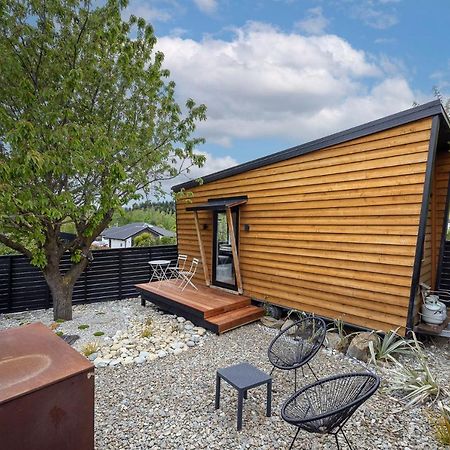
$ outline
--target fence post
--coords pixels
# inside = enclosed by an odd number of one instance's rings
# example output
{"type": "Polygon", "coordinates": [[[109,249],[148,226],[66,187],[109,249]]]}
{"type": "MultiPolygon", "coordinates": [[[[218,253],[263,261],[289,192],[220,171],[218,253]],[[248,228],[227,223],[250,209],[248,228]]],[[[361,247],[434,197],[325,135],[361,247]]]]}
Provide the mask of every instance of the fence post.
{"type": "Polygon", "coordinates": [[[12,294],[13,274],[13,256],[9,256],[8,267],[8,293],[7,308],[8,312],[12,312],[12,294]]]}
{"type": "Polygon", "coordinates": [[[123,299],[122,298],[122,252],[120,249],[119,253],[119,257],[118,259],[119,265],[118,269],[119,275],[119,300],[123,299]]]}
{"type": "Polygon", "coordinates": [[[84,303],[88,303],[88,288],[87,273],[89,269],[89,264],[88,264],[85,269],[83,273],[84,277],[84,303]]]}
{"type": "MultiPolygon", "coordinates": [[[[152,247],[148,247],[149,261],[153,260],[152,259],[152,252],[153,248],[152,247]]],[[[148,263],[149,269],[149,281],[151,278],[153,273],[152,270],[153,270],[151,265],[149,264],[148,263]]]]}
{"type": "Polygon", "coordinates": [[[45,309],[49,309],[50,307],[51,294],[50,291],[47,281],[45,279],[46,287],[46,294],[45,305],[45,309]]]}

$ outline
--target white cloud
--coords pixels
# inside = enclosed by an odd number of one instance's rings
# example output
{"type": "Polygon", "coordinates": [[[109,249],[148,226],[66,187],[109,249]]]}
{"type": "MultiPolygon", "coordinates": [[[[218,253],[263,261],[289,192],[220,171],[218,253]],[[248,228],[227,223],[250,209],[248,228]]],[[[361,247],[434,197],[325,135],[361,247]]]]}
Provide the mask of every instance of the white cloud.
{"type": "Polygon", "coordinates": [[[172,29],[171,28],[169,35],[175,37],[181,37],[189,32],[188,31],[188,30],[184,28],[180,27],[176,27],[172,29]]]}
{"type": "Polygon", "coordinates": [[[367,8],[363,6],[359,6],[356,10],[355,14],[358,18],[363,20],[365,24],[366,24],[373,28],[382,30],[389,28],[398,23],[398,19],[396,15],[372,8],[367,8]]]}
{"type": "MultiPolygon", "coordinates": [[[[305,36],[293,33],[287,34],[265,24],[250,23],[242,28],[236,29],[234,39],[227,41],[208,37],[200,42],[168,36],[159,39],[158,44],[166,56],[165,63],[177,84],[177,90],[180,100],[190,97],[208,106],[208,121],[199,125],[198,132],[210,142],[229,147],[233,139],[280,138],[300,143],[408,108],[417,97],[395,64],[388,64],[386,58],[377,60],[360,50],[355,49],[345,40],[335,35],[305,36]]],[[[241,160],[249,159],[242,155],[241,160]]]]}
{"type": "Polygon", "coordinates": [[[308,34],[322,34],[330,21],[323,15],[322,7],[316,7],[308,10],[306,18],[300,21],[295,24],[296,28],[308,34]]]}
{"type": "Polygon", "coordinates": [[[223,170],[238,164],[236,160],[230,156],[217,157],[207,152],[199,151],[198,152],[206,157],[206,161],[203,167],[195,167],[191,168],[190,173],[180,175],[180,179],[195,179],[205,175],[223,170]]]}
{"type": "Polygon", "coordinates": [[[395,25],[399,22],[397,11],[394,5],[403,0],[345,0],[341,5],[348,9],[349,13],[352,17],[362,21],[367,25],[373,28],[381,30],[389,28],[395,25]]]}
{"type": "Polygon", "coordinates": [[[203,176],[223,170],[234,166],[238,164],[236,160],[230,156],[217,157],[207,152],[199,151],[196,153],[200,153],[206,157],[206,161],[203,167],[191,167],[189,173],[184,172],[175,178],[170,180],[163,181],[161,184],[163,191],[168,194],[171,192],[171,187],[191,180],[195,180],[203,176]]]}
{"type": "Polygon", "coordinates": [[[156,22],[169,22],[177,16],[182,15],[185,11],[185,7],[177,0],[130,0],[128,7],[123,12],[123,17],[126,19],[132,14],[138,17],[142,17],[148,22],[153,24],[156,22]]]}
{"type": "Polygon", "coordinates": [[[124,17],[128,17],[131,15],[135,15],[136,17],[140,17],[144,18],[148,22],[153,23],[158,21],[161,22],[166,22],[171,20],[172,16],[170,12],[150,5],[144,2],[133,2],[124,10],[123,15],[124,17]]]}
{"type": "Polygon", "coordinates": [[[209,14],[213,13],[217,10],[218,4],[217,0],[194,0],[194,2],[199,9],[203,12],[209,14]]]}
{"type": "Polygon", "coordinates": [[[376,38],[374,41],[375,44],[381,44],[379,45],[386,44],[390,44],[396,42],[396,39],[392,38],[386,38],[382,37],[380,38],[376,38]]]}

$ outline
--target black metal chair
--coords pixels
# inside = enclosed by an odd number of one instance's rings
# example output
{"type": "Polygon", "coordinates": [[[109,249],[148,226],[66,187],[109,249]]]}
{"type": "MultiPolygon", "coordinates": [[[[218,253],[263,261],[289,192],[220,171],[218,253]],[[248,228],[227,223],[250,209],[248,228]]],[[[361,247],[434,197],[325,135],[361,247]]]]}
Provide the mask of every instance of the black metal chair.
{"type": "Polygon", "coordinates": [[[301,389],[284,402],[281,411],[281,415],[284,420],[298,428],[290,447],[291,450],[301,428],[309,433],[327,434],[334,434],[338,450],[340,448],[337,435],[340,431],[351,450],[353,448],[343,431],[343,427],[360,405],[375,393],[379,386],[380,380],[376,374],[368,373],[352,373],[337,375],[322,379],[301,389]]]}
{"type": "Polygon", "coordinates": [[[283,370],[295,370],[295,384],[294,393],[297,389],[297,369],[301,368],[303,374],[303,365],[307,365],[316,379],[318,379],[308,362],[316,355],[323,343],[326,335],[326,325],[323,319],[312,317],[307,317],[296,322],[278,334],[269,345],[268,356],[271,363],[274,367],[272,368],[271,375],[275,368],[283,370]]]}

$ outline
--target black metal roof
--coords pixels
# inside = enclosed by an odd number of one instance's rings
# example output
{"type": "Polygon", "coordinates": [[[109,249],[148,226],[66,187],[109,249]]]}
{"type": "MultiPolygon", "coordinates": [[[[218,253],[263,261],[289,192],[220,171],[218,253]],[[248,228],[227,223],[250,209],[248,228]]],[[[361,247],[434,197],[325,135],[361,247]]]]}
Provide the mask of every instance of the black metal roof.
{"type": "MultiPolygon", "coordinates": [[[[448,124],[449,120],[439,99],[435,100],[386,117],[369,122],[304,144],[297,146],[251,161],[202,177],[202,184],[208,183],[268,165],[299,156],[334,145],[382,131],[435,115],[442,115],[448,124]]],[[[173,186],[172,190],[176,192],[182,189],[187,189],[199,185],[198,180],[190,180],[190,181],[173,186]]]]}

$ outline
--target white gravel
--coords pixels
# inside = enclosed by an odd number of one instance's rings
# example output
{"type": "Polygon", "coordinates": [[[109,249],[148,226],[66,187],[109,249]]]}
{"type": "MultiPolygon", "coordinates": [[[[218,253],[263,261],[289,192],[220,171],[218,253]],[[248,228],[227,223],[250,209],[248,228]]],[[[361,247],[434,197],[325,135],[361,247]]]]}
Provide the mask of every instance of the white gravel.
{"type": "MultiPolygon", "coordinates": [[[[271,419],[265,416],[265,386],[251,390],[244,404],[243,431],[236,432],[236,415],[237,393],[226,382],[222,383],[221,409],[214,410],[215,373],[218,368],[246,361],[267,372],[272,368],[267,358],[267,348],[276,331],[255,323],[218,336],[208,333],[202,343],[179,354],[173,354],[140,365],[136,364],[96,369],[96,449],[133,450],[160,449],[191,450],[198,449],[288,449],[296,429],[282,421],[279,414],[283,400],[293,392],[293,373],[275,371],[273,375],[274,389],[271,419]]],[[[436,442],[430,420],[434,409],[423,405],[405,411],[400,401],[381,389],[359,409],[344,428],[355,449],[444,449],[436,442]]],[[[102,331],[111,338],[118,329],[125,329],[135,320],[141,320],[149,315],[155,320],[159,317],[166,321],[168,315],[159,315],[153,307],[141,307],[139,301],[135,300],[78,306],[74,308],[74,321],[59,326],[65,333],[81,335],[76,348],[91,340],[93,331],[102,331]],[[117,324],[106,320],[107,312],[117,308],[117,324]],[[76,328],[82,323],[96,323],[87,330],[81,331],[76,328]]],[[[364,370],[365,366],[331,350],[322,349],[311,364],[320,377],[340,373],[364,370]]],[[[438,345],[428,343],[426,348],[431,368],[445,386],[450,389],[450,348],[447,341],[438,345]]],[[[301,431],[294,449],[336,449],[334,437],[313,435],[301,431]]],[[[0,329],[18,324],[39,316],[47,324],[51,323],[51,312],[38,312],[0,316],[0,329]]],[[[382,368],[379,373],[385,386],[389,383],[389,369],[382,368]]],[[[315,381],[310,373],[306,373],[306,377],[298,379],[300,385],[315,381]]]]}

